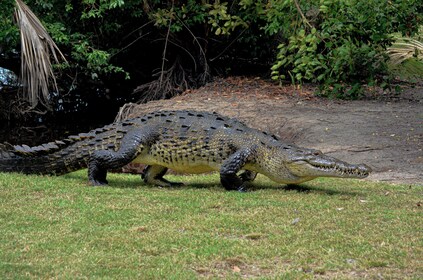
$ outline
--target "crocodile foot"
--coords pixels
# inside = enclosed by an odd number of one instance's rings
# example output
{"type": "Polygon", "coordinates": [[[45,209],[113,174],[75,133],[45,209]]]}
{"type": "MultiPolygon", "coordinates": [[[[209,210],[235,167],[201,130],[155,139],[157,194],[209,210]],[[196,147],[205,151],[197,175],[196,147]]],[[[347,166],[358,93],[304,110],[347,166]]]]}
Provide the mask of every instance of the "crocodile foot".
{"type": "Polygon", "coordinates": [[[243,193],[245,193],[249,191],[248,188],[247,188],[245,183],[242,184],[242,185],[238,187],[237,191],[243,193]]]}
{"type": "Polygon", "coordinates": [[[144,181],[148,184],[157,186],[166,188],[175,187],[179,187],[184,186],[184,183],[180,182],[172,182],[167,180],[163,178],[156,178],[148,181],[144,181]]]}
{"type": "Polygon", "coordinates": [[[156,165],[148,165],[144,170],[141,176],[145,183],[150,185],[154,185],[162,187],[179,187],[184,185],[183,183],[179,182],[172,182],[167,180],[163,178],[167,170],[167,168],[162,166],[156,165]]]}
{"type": "Polygon", "coordinates": [[[257,174],[257,173],[252,171],[246,170],[244,172],[239,175],[239,176],[243,182],[251,182],[256,178],[257,174]]]}
{"type": "Polygon", "coordinates": [[[96,165],[95,167],[88,170],[89,184],[92,186],[103,186],[108,184],[108,182],[106,178],[107,176],[107,170],[105,169],[98,168],[96,165]]]}
{"type": "Polygon", "coordinates": [[[94,186],[101,186],[108,185],[108,181],[106,180],[90,180],[89,183],[89,185],[94,186]]]}
{"type": "Polygon", "coordinates": [[[240,177],[235,174],[221,174],[220,179],[221,179],[221,183],[225,188],[226,190],[231,191],[247,192],[248,191],[247,187],[248,183],[248,181],[244,182],[240,177]]]}

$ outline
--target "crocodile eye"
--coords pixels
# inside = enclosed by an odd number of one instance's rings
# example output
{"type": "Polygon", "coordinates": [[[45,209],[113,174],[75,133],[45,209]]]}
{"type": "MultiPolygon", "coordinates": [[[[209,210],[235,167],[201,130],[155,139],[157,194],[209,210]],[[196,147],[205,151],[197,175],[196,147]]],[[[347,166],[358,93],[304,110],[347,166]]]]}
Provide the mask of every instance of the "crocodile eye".
{"type": "Polygon", "coordinates": [[[315,151],[314,150],[313,155],[318,156],[322,154],[322,152],[320,151],[315,151]]]}

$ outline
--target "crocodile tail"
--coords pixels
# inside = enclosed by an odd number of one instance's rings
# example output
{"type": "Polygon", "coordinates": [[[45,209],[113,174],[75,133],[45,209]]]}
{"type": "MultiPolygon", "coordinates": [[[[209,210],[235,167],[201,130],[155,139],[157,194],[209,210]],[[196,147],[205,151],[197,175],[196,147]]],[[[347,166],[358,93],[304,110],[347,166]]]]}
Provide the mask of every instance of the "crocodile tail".
{"type": "Polygon", "coordinates": [[[18,145],[14,146],[7,143],[0,144],[0,172],[19,172],[27,174],[49,174],[60,175],[81,169],[86,168],[90,155],[94,150],[107,148],[114,149],[117,145],[118,140],[124,136],[116,130],[116,125],[112,124],[99,128],[95,129],[87,133],[82,133],[70,136],[60,141],[51,142],[37,146],[30,147],[26,145],[18,145]]]}
{"type": "Polygon", "coordinates": [[[9,144],[0,144],[0,172],[18,172],[26,174],[62,174],[65,166],[58,161],[54,162],[52,156],[54,152],[47,154],[48,153],[42,154],[40,151],[38,152],[33,151],[32,149],[37,147],[19,146],[13,146],[9,144]]]}
{"type": "Polygon", "coordinates": [[[90,150],[80,146],[84,143],[86,138],[90,139],[94,136],[87,134],[81,134],[76,136],[72,136],[62,141],[58,141],[52,142],[38,146],[30,147],[26,145],[18,145],[14,146],[7,143],[0,144],[0,172],[18,172],[26,174],[49,174],[60,175],[81,169],[86,167],[90,150]]]}
{"type": "Polygon", "coordinates": [[[20,160],[19,159],[17,155],[12,151],[14,150],[13,146],[7,143],[1,144],[0,142],[0,172],[14,172],[16,167],[16,162],[20,160]]]}

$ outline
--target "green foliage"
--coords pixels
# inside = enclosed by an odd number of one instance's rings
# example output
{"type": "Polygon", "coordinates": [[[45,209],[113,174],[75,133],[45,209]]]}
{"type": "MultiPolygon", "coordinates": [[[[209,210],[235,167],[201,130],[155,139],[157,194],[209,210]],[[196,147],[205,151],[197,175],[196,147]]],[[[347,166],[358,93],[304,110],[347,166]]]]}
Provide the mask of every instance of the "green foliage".
{"type": "Polygon", "coordinates": [[[19,32],[18,28],[14,25],[11,18],[4,18],[0,20],[4,25],[2,26],[5,26],[0,29],[0,41],[2,42],[0,46],[0,53],[4,53],[9,51],[13,48],[18,44],[19,36],[19,32]]]}
{"type": "Polygon", "coordinates": [[[10,0],[8,1],[0,1],[0,25],[1,23],[0,32],[0,54],[6,55],[12,52],[13,48],[15,48],[18,43],[19,39],[19,31],[17,27],[13,22],[14,2],[10,0]]]}
{"type": "MultiPolygon", "coordinates": [[[[68,70],[95,81],[108,81],[110,77],[131,77],[139,80],[138,84],[151,81],[151,74],[158,70],[162,74],[178,61],[186,72],[179,75],[186,79],[178,84],[200,85],[210,68],[209,63],[229,69],[237,66],[240,60],[260,63],[269,69],[273,80],[289,80],[296,84],[311,82],[320,84],[322,94],[353,98],[359,97],[361,90],[360,84],[369,83],[389,87],[386,48],[393,42],[390,34],[397,32],[407,36],[415,33],[422,20],[422,2],[417,0],[368,1],[348,0],[279,0],[257,1],[249,0],[227,1],[212,0],[200,1],[188,0],[178,1],[140,0],[85,0],[81,1],[41,0],[27,0],[27,4],[41,19],[69,61],[68,70]]],[[[19,44],[18,33],[12,19],[14,0],[0,1],[0,18],[3,24],[0,30],[0,49],[3,54],[15,53],[19,44]]]]}
{"type": "Polygon", "coordinates": [[[212,29],[216,35],[228,35],[233,31],[239,26],[246,28],[248,27],[248,24],[242,20],[239,16],[235,15],[230,15],[228,12],[228,3],[226,2],[221,3],[217,1],[212,5],[208,5],[210,8],[209,13],[209,18],[208,22],[211,26],[212,29]]]}
{"type": "Polygon", "coordinates": [[[196,1],[188,1],[178,6],[172,6],[164,8],[157,8],[157,10],[150,13],[150,17],[153,19],[156,26],[165,27],[170,26],[172,32],[178,32],[182,30],[184,24],[188,27],[192,27],[198,24],[202,24],[206,23],[209,24],[209,28],[217,35],[228,35],[239,27],[247,28],[248,25],[240,16],[231,14],[228,7],[228,2],[224,2],[216,1],[212,4],[206,3],[199,3],[196,1]]]}
{"type": "Polygon", "coordinates": [[[423,61],[417,59],[413,57],[408,59],[400,64],[389,64],[389,68],[392,73],[397,77],[400,79],[410,82],[417,82],[417,83],[421,82],[421,78],[423,77],[423,61]]]}
{"type": "MultiPolygon", "coordinates": [[[[83,63],[86,62],[86,67],[82,68],[90,74],[92,79],[94,80],[98,79],[100,74],[117,73],[125,73],[125,71],[120,67],[114,66],[109,63],[111,54],[105,51],[92,48],[87,41],[80,41],[79,43],[74,45],[72,55],[77,62],[80,61],[83,63]]],[[[126,74],[126,78],[129,78],[129,73],[126,74]]]]}
{"type": "MultiPolygon", "coordinates": [[[[101,75],[106,76],[115,73],[125,73],[126,77],[129,78],[129,73],[125,72],[122,67],[116,66],[110,61],[115,49],[104,44],[105,38],[111,34],[119,30],[119,24],[113,20],[105,22],[93,22],[106,17],[108,12],[113,11],[117,11],[126,3],[122,0],[99,1],[93,0],[86,0],[79,3],[75,3],[70,1],[48,0],[40,1],[26,1],[31,8],[42,20],[54,40],[66,54],[70,64],[58,66],[58,68],[65,69],[69,69],[73,72],[83,73],[94,80],[98,80],[101,75]],[[97,29],[99,26],[101,30],[97,29]]],[[[17,29],[13,22],[13,0],[6,3],[0,3],[1,10],[0,15],[5,23],[0,30],[0,49],[3,49],[5,53],[10,52],[14,52],[18,47],[19,42],[17,29]]]]}
{"type": "Polygon", "coordinates": [[[282,41],[279,45],[275,63],[272,67],[272,78],[276,80],[285,79],[288,74],[293,83],[314,82],[321,84],[322,93],[341,97],[354,98],[358,97],[361,92],[360,83],[377,83],[383,86],[388,86],[386,49],[392,41],[391,33],[397,31],[408,33],[416,32],[421,15],[417,14],[423,5],[416,1],[390,1],[387,5],[385,1],[372,0],[366,1],[344,0],[340,1],[336,0],[305,1],[287,0],[271,6],[267,14],[268,18],[268,23],[264,30],[270,34],[282,33],[282,41]],[[408,23],[403,22],[406,17],[408,23]]]}
{"type": "MultiPolygon", "coordinates": [[[[124,0],[100,0],[102,1],[94,0],[83,0],[82,3],[86,8],[86,9],[82,11],[81,15],[81,19],[98,18],[102,18],[105,14],[107,11],[122,7],[125,3],[124,0]]],[[[69,3],[67,3],[66,8],[68,11],[73,9],[72,5],[69,3]]]]}

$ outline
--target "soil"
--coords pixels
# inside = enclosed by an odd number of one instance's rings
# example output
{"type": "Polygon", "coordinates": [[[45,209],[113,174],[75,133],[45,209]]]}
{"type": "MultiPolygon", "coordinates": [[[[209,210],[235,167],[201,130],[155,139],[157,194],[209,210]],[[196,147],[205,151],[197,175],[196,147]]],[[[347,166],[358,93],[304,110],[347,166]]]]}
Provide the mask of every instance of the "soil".
{"type": "Polygon", "coordinates": [[[312,86],[304,86],[300,88],[290,85],[282,86],[257,78],[247,78],[233,77],[224,79],[218,79],[197,90],[186,91],[183,95],[167,100],[155,101],[140,105],[133,106],[128,117],[135,117],[154,110],[175,109],[192,109],[206,111],[214,111],[243,121],[252,127],[279,135],[288,142],[292,142],[299,146],[318,149],[334,157],[353,163],[365,163],[373,168],[373,172],[367,180],[423,185],[423,85],[411,87],[403,86],[403,92],[397,95],[383,92],[376,88],[368,88],[364,99],[352,101],[334,100],[316,97],[313,93],[317,89],[312,86]]]}

